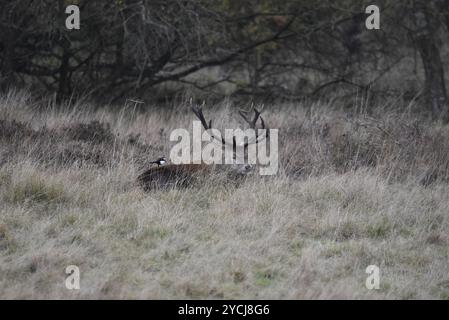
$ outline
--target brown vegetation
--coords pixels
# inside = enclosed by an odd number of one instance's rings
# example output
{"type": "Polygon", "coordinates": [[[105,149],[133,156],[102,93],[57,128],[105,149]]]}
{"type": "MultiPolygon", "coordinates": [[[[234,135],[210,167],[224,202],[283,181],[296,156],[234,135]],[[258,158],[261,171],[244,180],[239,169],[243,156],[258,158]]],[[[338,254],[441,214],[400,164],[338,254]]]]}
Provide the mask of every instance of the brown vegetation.
{"type": "MultiPolygon", "coordinates": [[[[369,112],[349,112],[327,105],[282,105],[275,112],[267,105],[264,112],[272,128],[282,127],[280,134],[280,172],[272,177],[249,176],[238,184],[227,183],[226,175],[200,175],[199,183],[183,187],[157,188],[150,193],[143,192],[135,182],[136,177],[148,167],[148,161],[169,153],[166,130],[185,126],[193,118],[186,105],[171,113],[148,112],[139,115],[116,113],[104,110],[88,111],[80,106],[59,109],[30,109],[31,102],[21,94],[0,98],[0,297],[5,298],[398,298],[448,298],[448,244],[449,224],[448,163],[449,127],[407,111],[393,111],[388,107],[372,106],[369,112]],[[65,266],[77,264],[81,272],[81,291],[69,291],[64,286],[65,266]],[[380,290],[370,291],[365,288],[366,268],[371,263],[381,268],[380,290]],[[65,156],[60,150],[71,150],[65,156]]],[[[227,120],[230,105],[214,105],[217,118],[227,120]]]]}

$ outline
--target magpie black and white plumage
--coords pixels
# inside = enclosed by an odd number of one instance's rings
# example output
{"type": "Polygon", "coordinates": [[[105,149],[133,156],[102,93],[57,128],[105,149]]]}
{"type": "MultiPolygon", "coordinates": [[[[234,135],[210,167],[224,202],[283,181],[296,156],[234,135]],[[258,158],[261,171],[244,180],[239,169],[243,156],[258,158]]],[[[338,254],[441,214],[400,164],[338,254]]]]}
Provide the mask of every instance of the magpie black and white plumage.
{"type": "Polygon", "coordinates": [[[165,157],[162,157],[154,161],[150,162],[150,164],[157,164],[159,166],[163,165],[167,162],[166,161],[165,157]]]}

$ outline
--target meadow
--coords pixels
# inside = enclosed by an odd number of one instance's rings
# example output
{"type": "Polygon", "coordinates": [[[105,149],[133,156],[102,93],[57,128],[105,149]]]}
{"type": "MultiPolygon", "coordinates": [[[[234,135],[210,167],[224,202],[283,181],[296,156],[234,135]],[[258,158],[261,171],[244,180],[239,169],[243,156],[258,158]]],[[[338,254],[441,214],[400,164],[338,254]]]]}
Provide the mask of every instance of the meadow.
{"type": "MultiPolygon", "coordinates": [[[[167,108],[151,106],[142,111],[131,102],[121,107],[94,106],[86,102],[58,105],[49,100],[38,100],[19,90],[0,96],[0,299],[62,298],[67,299],[375,299],[449,299],[449,126],[416,111],[415,105],[395,98],[380,104],[357,100],[350,107],[337,100],[325,102],[299,102],[265,105],[263,115],[268,127],[279,129],[279,173],[274,176],[249,175],[241,184],[233,184],[206,177],[201,185],[144,192],[136,183],[136,177],[149,166],[149,162],[170,153],[169,133],[176,128],[190,128],[194,117],[186,102],[167,108]],[[65,286],[65,267],[77,264],[81,274],[80,290],[68,290],[65,286]],[[369,264],[380,267],[380,289],[368,290],[365,284],[369,264]]],[[[226,100],[205,107],[204,111],[222,127],[242,125],[235,116],[236,105],[226,100]]]]}

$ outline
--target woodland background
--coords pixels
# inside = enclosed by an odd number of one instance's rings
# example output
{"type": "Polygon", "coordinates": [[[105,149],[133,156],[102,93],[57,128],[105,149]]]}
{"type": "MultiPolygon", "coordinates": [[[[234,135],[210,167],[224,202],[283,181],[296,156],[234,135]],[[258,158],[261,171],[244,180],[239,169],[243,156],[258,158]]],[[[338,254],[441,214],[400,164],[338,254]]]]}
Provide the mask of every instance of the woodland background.
{"type": "Polygon", "coordinates": [[[399,96],[409,100],[420,98],[424,110],[438,117],[447,117],[448,103],[445,83],[448,75],[449,5],[448,0],[363,1],[359,0],[323,1],[288,0],[284,1],[192,0],[100,0],[94,1],[6,0],[1,3],[0,20],[0,86],[4,91],[11,87],[30,87],[34,92],[54,94],[57,101],[80,97],[111,102],[120,102],[129,97],[160,102],[175,99],[191,89],[197,98],[210,99],[232,95],[243,101],[285,100],[324,97],[353,97],[355,93],[374,97],[399,96]],[[81,11],[81,30],[67,30],[65,26],[65,7],[70,4],[77,4],[81,11]],[[366,30],[365,25],[365,9],[370,3],[380,7],[381,30],[366,30]]]}

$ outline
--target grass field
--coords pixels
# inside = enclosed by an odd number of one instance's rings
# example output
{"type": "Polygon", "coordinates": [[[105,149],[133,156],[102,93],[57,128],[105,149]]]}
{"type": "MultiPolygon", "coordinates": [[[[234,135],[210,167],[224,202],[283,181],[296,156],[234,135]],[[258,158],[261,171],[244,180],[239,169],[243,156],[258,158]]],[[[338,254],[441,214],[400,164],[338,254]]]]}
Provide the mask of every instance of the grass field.
{"type": "MultiPolygon", "coordinates": [[[[269,128],[280,128],[280,169],[278,175],[269,177],[250,176],[240,185],[217,183],[213,177],[205,177],[203,185],[184,189],[156,190],[145,194],[135,182],[136,175],[148,167],[148,162],[170,152],[169,132],[175,128],[190,128],[193,117],[187,105],[180,104],[177,108],[140,112],[131,104],[117,110],[80,104],[65,106],[37,102],[18,91],[0,97],[0,298],[130,298],[297,299],[330,298],[407,299],[414,298],[449,299],[449,126],[434,122],[414,112],[414,108],[395,101],[377,106],[358,102],[348,110],[338,103],[303,103],[266,106],[263,113],[269,128]],[[80,266],[81,290],[67,290],[65,268],[69,265],[80,266]],[[380,267],[380,290],[369,290],[365,287],[366,267],[373,264],[380,267]]],[[[210,118],[222,119],[219,125],[232,127],[238,124],[232,114],[232,106],[226,101],[204,109],[210,118]]]]}

